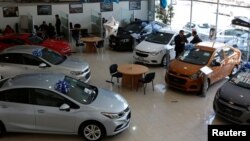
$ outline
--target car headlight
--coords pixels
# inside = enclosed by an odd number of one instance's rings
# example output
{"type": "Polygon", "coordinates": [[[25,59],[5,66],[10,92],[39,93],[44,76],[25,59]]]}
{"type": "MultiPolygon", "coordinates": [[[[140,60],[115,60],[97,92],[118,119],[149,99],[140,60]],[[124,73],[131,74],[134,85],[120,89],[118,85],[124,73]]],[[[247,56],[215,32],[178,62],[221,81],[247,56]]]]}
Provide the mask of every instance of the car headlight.
{"type": "Polygon", "coordinates": [[[129,39],[121,39],[120,42],[126,43],[130,41],[129,39]]]}
{"type": "Polygon", "coordinates": [[[121,112],[123,113],[112,113],[102,112],[103,115],[111,119],[118,119],[122,117],[122,115],[123,117],[125,113],[121,112]]]}
{"type": "Polygon", "coordinates": [[[198,79],[201,75],[202,73],[203,72],[199,71],[198,72],[193,74],[189,76],[189,78],[195,80],[193,79],[198,79]]]}
{"type": "Polygon", "coordinates": [[[73,75],[80,75],[84,73],[81,71],[71,71],[70,73],[73,75]]]}
{"type": "Polygon", "coordinates": [[[155,56],[163,52],[161,51],[156,51],[154,52],[150,52],[152,53],[150,54],[155,56]]]}

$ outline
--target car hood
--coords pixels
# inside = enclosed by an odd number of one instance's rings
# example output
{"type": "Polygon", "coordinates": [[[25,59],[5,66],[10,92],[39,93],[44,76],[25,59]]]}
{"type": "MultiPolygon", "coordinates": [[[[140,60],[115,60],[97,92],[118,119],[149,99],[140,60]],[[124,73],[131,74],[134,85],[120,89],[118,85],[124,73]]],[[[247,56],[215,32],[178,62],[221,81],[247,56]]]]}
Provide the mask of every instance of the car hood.
{"type": "Polygon", "coordinates": [[[198,72],[203,66],[199,65],[196,65],[183,62],[176,59],[174,60],[170,63],[169,70],[171,72],[173,72],[179,74],[188,75],[188,76],[198,72]]]}
{"type": "Polygon", "coordinates": [[[138,50],[146,52],[155,52],[163,50],[168,47],[170,46],[166,45],[160,44],[150,42],[143,40],[145,41],[143,41],[139,44],[136,46],[136,50],[138,50]]]}
{"type": "Polygon", "coordinates": [[[56,49],[57,51],[61,49],[69,49],[70,47],[68,42],[60,40],[48,39],[46,40],[44,40],[41,45],[49,48],[56,49]]]}
{"type": "Polygon", "coordinates": [[[250,106],[250,89],[248,89],[235,85],[230,82],[226,82],[220,89],[220,98],[222,98],[230,102],[231,103],[240,104],[238,105],[246,106],[250,106]]]}
{"type": "Polygon", "coordinates": [[[128,106],[128,104],[126,100],[120,95],[111,91],[100,88],[98,88],[98,97],[97,95],[96,99],[89,105],[96,108],[103,112],[117,113],[121,112],[127,108],[128,106]]]}
{"type": "Polygon", "coordinates": [[[70,69],[70,70],[81,71],[85,69],[87,67],[89,67],[89,64],[83,60],[78,58],[71,57],[67,57],[67,58],[63,63],[59,64],[59,66],[70,69]]]}

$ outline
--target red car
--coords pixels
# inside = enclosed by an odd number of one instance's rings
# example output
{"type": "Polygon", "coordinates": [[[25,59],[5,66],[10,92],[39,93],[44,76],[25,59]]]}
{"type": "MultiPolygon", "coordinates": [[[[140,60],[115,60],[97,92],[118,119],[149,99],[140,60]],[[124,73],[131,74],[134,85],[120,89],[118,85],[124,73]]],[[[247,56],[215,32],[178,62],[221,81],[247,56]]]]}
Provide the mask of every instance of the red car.
{"type": "Polygon", "coordinates": [[[26,33],[22,34],[13,34],[4,36],[0,36],[0,51],[5,50],[3,49],[8,48],[15,45],[21,45],[25,44],[34,45],[40,45],[56,51],[62,54],[63,55],[68,55],[71,53],[71,49],[69,43],[65,41],[60,40],[48,39],[44,40],[37,36],[29,33],[26,33]]]}

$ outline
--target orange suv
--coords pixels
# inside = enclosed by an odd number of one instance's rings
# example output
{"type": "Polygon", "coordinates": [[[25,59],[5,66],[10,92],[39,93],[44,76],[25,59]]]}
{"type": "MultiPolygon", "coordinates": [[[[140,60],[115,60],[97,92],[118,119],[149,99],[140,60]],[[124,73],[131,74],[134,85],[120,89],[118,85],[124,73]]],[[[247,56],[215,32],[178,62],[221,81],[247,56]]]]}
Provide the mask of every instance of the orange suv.
{"type": "Polygon", "coordinates": [[[209,86],[210,85],[224,78],[229,75],[231,75],[237,72],[240,64],[241,58],[241,52],[237,49],[226,45],[222,43],[210,42],[201,42],[196,45],[193,49],[185,51],[176,59],[171,62],[165,76],[165,80],[168,86],[172,87],[186,91],[193,92],[200,92],[201,94],[205,94],[209,86]],[[205,66],[209,67],[213,71],[206,76],[204,75],[200,69],[205,66]]]}

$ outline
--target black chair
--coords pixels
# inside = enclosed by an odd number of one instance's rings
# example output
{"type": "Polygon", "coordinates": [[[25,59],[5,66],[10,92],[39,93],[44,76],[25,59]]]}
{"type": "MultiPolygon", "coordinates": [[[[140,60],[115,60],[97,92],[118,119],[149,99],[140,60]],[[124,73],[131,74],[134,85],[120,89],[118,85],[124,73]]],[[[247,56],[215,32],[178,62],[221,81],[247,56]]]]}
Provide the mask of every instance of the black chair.
{"type": "Polygon", "coordinates": [[[99,41],[96,43],[95,44],[96,49],[98,54],[100,54],[100,50],[102,55],[103,54],[104,42],[104,40],[100,40],[102,41],[99,41]]]}
{"type": "Polygon", "coordinates": [[[119,83],[119,78],[123,77],[122,76],[122,73],[118,72],[117,67],[118,69],[118,65],[117,64],[113,64],[109,67],[111,78],[111,82],[114,82],[112,81],[114,76],[115,77],[117,78],[117,83],[119,83]]]}
{"type": "Polygon", "coordinates": [[[140,83],[142,83],[144,88],[144,96],[145,94],[145,90],[147,86],[147,82],[148,83],[152,82],[153,92],[154,90],[154,85],[153,81],[155,77],[155,72],[151,72],[151,73],[146,74],[144,78],[138,80],[137,91],[138,89],[138,87],[140,83]]]}

